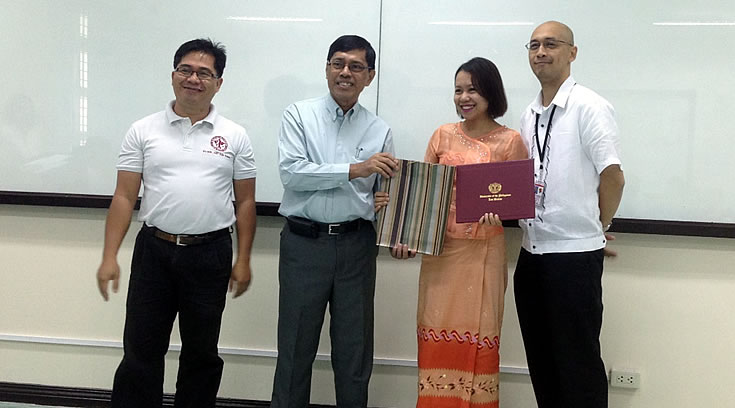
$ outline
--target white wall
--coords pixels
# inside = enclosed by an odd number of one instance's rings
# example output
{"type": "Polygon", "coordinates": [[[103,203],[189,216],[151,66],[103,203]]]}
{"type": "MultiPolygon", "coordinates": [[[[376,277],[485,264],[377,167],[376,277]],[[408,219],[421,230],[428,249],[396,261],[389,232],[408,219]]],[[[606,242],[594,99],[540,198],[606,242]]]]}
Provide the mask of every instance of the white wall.
{"type": "MultiPolygon", "coordinates": [[[[621,234],[613,244],[620,256],[606,263],[604,278],[605,317],[602,337],[603,355],[607,366],[631,368],[640,371],[643,383],[639,390],[630,391],[610,388],[610,408],[646,408],[687,406],[710,407],[735,406],[735,395],[729,390],[734,380],[735,353],[730,340],[735,337],[735,320],[730,316],[735,307],[734,240],[621,234]]],[[[0,205],[0,339],[0,381],[109,389],[122,351],[114,346],[121,340],[124,312],[124,300],[134,233],[139,224],[133,223],[119,256],[124,276],[120,292],[105,304],[97,292],[94,276],[101,254],[105,210],[35,207],[0,205]],[[107,347],[31,343],[45,339],[51,342],[94,343],[107,347]]],[[[269,356],[275,348],[278,235],[282,221],[277,217],[260,217],[253,255],[254,281],[249,291],[240,299],[228,301],[220,345],[226,350],[224,376],[219,396],[269,401],[275,359],[269,356]],[[261,349],[263,357],[251,356],[261,349]]],[[[416,368],[394,365],[410,362],[416,353],[414,324],[418,260],[403,262],[393,260],[383,251],[380,256],[376,300],[376,357],[383,360],[375,368],[371,386],[370,405],[384,407],[410,407],[416,402],[416,368]]],[[[533,396],[527,375],[507,373],[525,365],[511,288],[508,292],[502,343],[501,407],[533,407],[533,396]]],[[[328,361],[316,361],[312,399],[316,403],[334,403],[332,376],[328,361]]],[[[518,248],[519,229],[508,229],[511,274],[518,248]]],[[[171,352],[167,366],[166,391],[173,391],[177,353],[171,352]]],[[[322,342],[321,353],[328,353],[328,342],[322,342]]]]}
{"type": "Polygon", "coordinates": [[[0,190],[111,195],[114,188],[114,166],[123,135],[133,121],[161,109],[171,97],[170,76],[172,54],[182,41],[208,35],[229,48],[223,86],[214,101],[221,114],[244,126],[250,134],[258,167],[257,202],[280,202],[282,191],[276,168],[278,128],[283,109],[293,101],[325,94],[324,72],[327,47],[339,34],[359,34],[370,40],[379,54],[377,79],[363,92],[360,102],[383,117],[394,129],[396,152],[401,158],[420,159],[432,131],[443,122],[457,120],[452,104],[453,74],[460,64],[478,55],[494,60],[503,76],[510,108],[501,122],[517,129],[520,113],[537,93],[538,85],[529,68],[525,46],[535,25],[552,18],[568,23],[574,30],[579,52],[572,69],[575,80],[607,97],[616,110],[628,186],[617,216],[631,218],[734,223],[735,189],[731,185],[731,132],[727,119],[733,117],[732,55],[730,51],[735,13],[732,0],[669,0],[663,8],[658,1],[481,0],[449,1],[405,0],[251,0],[247,1],[209,0],[204,8],[199,1],[32,0],[0,2],[0,54],[12,56],[18,75],[31,80],[4,81],[0,102],[0,190]]]}

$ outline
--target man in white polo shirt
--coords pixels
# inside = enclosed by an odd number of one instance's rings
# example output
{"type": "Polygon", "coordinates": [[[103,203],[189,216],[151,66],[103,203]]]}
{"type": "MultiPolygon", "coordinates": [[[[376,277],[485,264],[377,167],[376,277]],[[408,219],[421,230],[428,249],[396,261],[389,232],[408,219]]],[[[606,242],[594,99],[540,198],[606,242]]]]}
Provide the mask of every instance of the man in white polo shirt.
{"type": "Polygon", "coordinates": [[[255,228],[255,167],[251,145],[245,130],[237,124],[219,115],[211,101],[222,85],[226,58],[224,47],[205,38],[183,43],[174,55],[172,82],[175,98],[164,110],[135,122],[124,138],[118,163],[117,184],[107,217],[103,257],[97,276],[99,290],[106,301],[110,281],[114,293],[118,289],[120,270],[117,260],[117,253],[128,228],[142,181],[144,188],[138,219],[144,222],[135,242],[127,300],[124,336],[124,356],[115,375],[112,396],[112,407],[162,407],[164,359],[168,346],[173,323],[178,313],[181,347],[174,407],[214,407],[223,367],[217,348],[221,321],[228,285],[236,298],[247,289],[251,278],[250,255],[255,228]],[[234,267],[230,228],[236,223],[238,247],[234,267]]]}
{"type": "Polygon", "coordinates": [[[575,60],[577,52],[572,32],[566,25],[551,21],[537,27],[527,45],[530,65],[542,88],[538,95],[522,115],[520,130],[535,162],[536,218],[519,221],[524,232],[521,251],[514,275],[514,292],[521,330],[533,387],[539,407],[592,408],[607,407],[607,384],[605,368],[601,358],[599,338],[602,321],[602,291],[601,282],[608,229],[622,197],[624,178],[620,165],[617,129],[613,107],[604,99],[592,91],[576,83],[571,76],[571,62],[575,60]]]}

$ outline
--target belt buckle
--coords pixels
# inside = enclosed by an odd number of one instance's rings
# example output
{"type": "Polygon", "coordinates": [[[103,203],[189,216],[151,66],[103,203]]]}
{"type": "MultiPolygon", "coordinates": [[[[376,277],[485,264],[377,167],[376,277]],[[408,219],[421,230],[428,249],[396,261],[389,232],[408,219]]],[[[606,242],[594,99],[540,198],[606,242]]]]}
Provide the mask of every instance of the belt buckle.
{"type": "Polygon", "coordinates": [[[334,232],[332,231],[333,227],[336,228],[340,227],[341,224],[329,224],[328,227],[328,235],[339,235],[339,232],[334,232]]]}
{"type": "Polygon", "coordinates": [[[181,235],[176,235],[176,242],[175,242],[177,246],[188,246],[188,244],[184,243],[181,242],[181,235]]]}

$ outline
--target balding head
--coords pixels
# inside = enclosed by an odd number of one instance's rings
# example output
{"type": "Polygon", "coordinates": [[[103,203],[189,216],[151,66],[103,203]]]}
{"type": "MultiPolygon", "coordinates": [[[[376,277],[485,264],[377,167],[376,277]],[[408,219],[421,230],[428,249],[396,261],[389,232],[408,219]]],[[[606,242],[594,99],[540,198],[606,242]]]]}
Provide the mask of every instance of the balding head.
{"type": "Polygon", "coordinates": [[[529,44],[529,62],[532,69],[544,88],[555,88],[554,93],[569,75],[570,77],[571,63],[576,59],[577,48],[574,44],[574,38],[572,30],[566,25],[556,21],[549,21],[540,25],[533,31],[529,44]]]}
{"type": "MultiPolygon", "coordinates": [[[[574,46],[574,35],[572,30],[566,25],[560,22],[554,20],[545,22],[540,25],[534,30],[534,34],[538,31],[544,29],[550,29],[559,34],[558,39],[569,43],[574,46]]],[[[533,39],[533,33],[532,36],[533,39]]]]}

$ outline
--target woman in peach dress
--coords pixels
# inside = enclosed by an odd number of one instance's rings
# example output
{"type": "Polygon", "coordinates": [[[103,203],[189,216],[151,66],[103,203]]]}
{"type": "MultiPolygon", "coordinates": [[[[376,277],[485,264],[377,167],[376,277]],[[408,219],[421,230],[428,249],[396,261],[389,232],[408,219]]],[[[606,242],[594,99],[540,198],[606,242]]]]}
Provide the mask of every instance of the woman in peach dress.
{"type": "MultiPolygon", "coordinates": [[[[443,251],[440,256],[423,256],[420,273],[417,318],[419,382],[417,407],[497,407],[499,384],[499,344],[507,280],[507,267],[504,232],[501,221],[497,215],[485,214],[477,223],[456,223],[455,191],[453,193],[443,251]]],[[[455,75],[454,104],[463,121],[442,125],[433,133],[425,154],[425,161],[456,166],[467,164],[525,159],[529,154],[519,134],[495,121],[507,111],[507,100],[499,72],[492,62],[483,58],[474,58],[460,66],[455,75]]]]}

